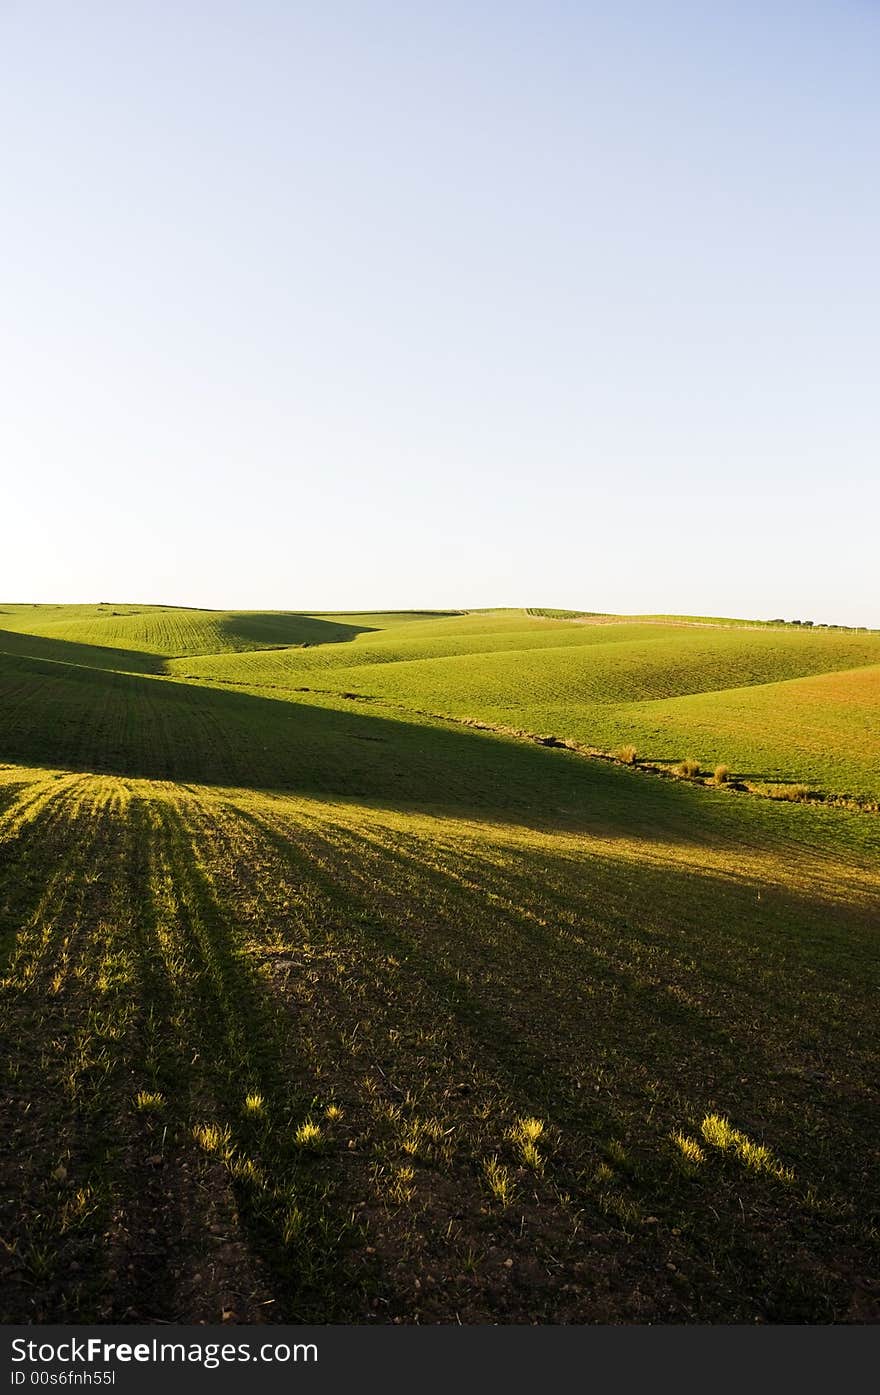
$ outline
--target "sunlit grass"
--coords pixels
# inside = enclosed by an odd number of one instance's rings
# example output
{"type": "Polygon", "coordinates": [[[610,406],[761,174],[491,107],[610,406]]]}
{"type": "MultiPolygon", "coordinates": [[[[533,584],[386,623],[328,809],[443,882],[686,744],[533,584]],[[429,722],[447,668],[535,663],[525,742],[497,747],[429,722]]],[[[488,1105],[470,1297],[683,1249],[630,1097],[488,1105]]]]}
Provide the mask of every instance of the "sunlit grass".
{"type": "Polygon", "coordinates": [[[528,1142],[536,1143],[543,1133],[545,1126],[542,1120],[529,1116],[518,1118],[513,1131],[516,1136],[528,1142]]]}
{"type": "Polygon", "coordinates": [[[517,1148],[523,1165],[537,1172],[543,1171],[544,1160],[536,1144],[544,1133],[545,1127],[544,1122],[536,1117],[526,1116],[518,1118],[510,1132],[510,1136],[517,1148]]]}
{"type": "Polygon", "coordinates": [[[246,1157],[232,1157],[229,1163],[230,1172],[233,1177],[240,1181],[253,1186],[262,1187],[266,1184],[265,1176],[254,1160],[246,1157]]]}
{"type": "Polygon", "coordinates": [[[297,1147],[306,1151],[318,1151],[324,1144],[324,1135],[320,1125],[308,1118],[294,1130],[293,1141],[297,1147]]]}
{"type": "Polygon", "coordinates": [[[78,1188],[65,1200],[61,1208],[59,1219],[59,1228],[62,1234],[80,1226],[91,1216],[97,1212],[99,1203],[92,1187],[88,1185],[78,1188]]]}
{"type": "Polygon", "coordinates": [[[290,1245],[296,1242],[302,1235],[305,1225],[305,1219],[302,1211],[298,1205],[291,1205],[283,1217],[281,1227],[281,1237],[284,1245],[290,1245]]]}
{"type": "Polygon", "coordinates": [[[696,1140],[684,1134],[680,1131],[675,1131],[669,1136],[686,1162],[696,1167],[702,1164],[705,1160],[705,1153],[696,1140]]]}
{"type": "Polygon", "coordinates": [[[159,1092],[140,1090],[135,1097],[135,1106],[138,1111],[144,1113],[159,1112],[163,1110],[166,1102],[163,1094],[159,1092]]]}
{"type": "Polygon", "coordinates": [[[199,1123],[193,1127],[192,1133],[195,1140],[206,1153],[217,1155],[225,1159],[231,1152],[231,1132],[228,1126],[222,1126],[212,1123],[199,1123]]]}
{"type": "Polygon", "coordinates": [[[781,1164],[766,1145],[755,1143],[746,1135],[732,1126],[726,1117],[714,1113],[705,1115],[701,1127],[703,1138],[712,1146],[724,1151],[734,1151],[749,1170],[770,1175],[782,1181],[793,1182],[795,1175],[794,1170],[781,1164]]]}
{"type": "Polygon", "coordinates": [[[492,1195],[502,1206],[507,1207],[513,1199],[513,1181],[509,1171],[499,1160],[497,1156],[493,1155],[485,1160],[483,1166],[484,1175],[492,1195]]]}
{"type": "Polygon", "coordinates": [[[394,1170],[389,1190],[391,1199],[400,1204],[404,1204],[412,1200],[415,1194],[413,1183],[415,1178],[415,1171],[413,1167],[408,1165],[399,1165],[394,1170]]]}
{"type": "MultiPolygon", "coordinates": [[[[509,815],[438,813],[289,795],[82,778],[87,791],[129,789],[140,823],[102,815],[87,801],[82,820],[3,841],[0,918],[16,929],[16,985],[2,1001],[13,1025],[7,1091],[28,1106],[13,1123],[41,1168],[33,1184],[23,1177],[24,1216],[9,1238],[41,1274],[21,1302],[62,1316],[64,1267],[74,1262],[72,1293],[99,1293],[87,1315],[144,1300],[152,1279],[123,1275],[118,1299],[98,1258],[124,1209],[134,1254],[161,1246],[199,1273],[203,1249],[216,1256],[218,1286],[250,1267],[279,1299],[271,1317],[332,1312],[344,1321],[390,1317],[579,1320],[602,1307],[616,1319],[750,1320],[755,1312],[830,1321],[845,1313],[867,1237],[858,1188],[872,1141],[841,1112],[833,1086],[814,1071],[819,1049],[867,1080],[873,870],[812,839],[821,811],[760,803],[662,781],[605,766],[600,778],[634,794],[583,813],[560,792],[560,827],[509,815]],[[41,902],[50,879],[35,853],[42,841],[66,867],[55,900],[41,902]],[[75,874],[76,857],[99,860],[107,876],[86,886],[75,874]],[[518,1254],[534,1254],[555,1284],[531,1284],[518,1254]],[[797,1163],[803,1189],[764,1142],[764,1130],[797,1163]],[[493,1287],[491,1275],[511,1252],[516,1283],[493,1287]],[[579,1277],[585,1257],[609,1277],[597,1290],[579,1277]],[[699,1127],[706,1101],[727,1097],[729,1110],[699,1127]],[[90,965],[114,963],[100,995],[90,965]],[[175,1219],[184,1205],[192,1219],[178,1237],[175,1219]],[[64,963],[63,998],[48,990],[64,963]],[[855,1256],[844,1274],[831,1267],[842,1254],[855,1256]],[[752,1139],[729,1120],[755,1121],[752,1139]],[[587,1251],[593,1233],[609,1258],[587,1251]],[[17,986],[30,958],[27,993],[17,986]]],[[[548,766],[575,767],[578,756],[545,752],[548,766]]],[[[0,830],[8,779],[0,769],[0,830]]]]}
{"type": "Polygon", "coordinates": [[[693,778],[701,773],[701,766],[699,760],[689,755],[676,766],[676,773],[684,777],[693,778]]]}

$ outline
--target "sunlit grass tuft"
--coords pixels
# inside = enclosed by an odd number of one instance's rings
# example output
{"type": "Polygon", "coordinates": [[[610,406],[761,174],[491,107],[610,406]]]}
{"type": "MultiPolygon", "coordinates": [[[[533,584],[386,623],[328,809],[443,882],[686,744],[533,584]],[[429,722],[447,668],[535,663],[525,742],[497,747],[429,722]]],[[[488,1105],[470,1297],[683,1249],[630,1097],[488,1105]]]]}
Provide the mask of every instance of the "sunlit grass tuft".
{"type": "Polygon", "coordinates": [[[676,766],[676,773],[684,777],[693,778],[701,773],[701,766],[698,760],[690,756],[688,756],[676,766]]]}
{"type": "Polygon", "coordinates": [[[521,1143],[520,1150],[521,1159],[524,1165],[537,1172],[543,1171],[544,1161],[536,1146],[533,1142],[527,1140],[521,1143]]]}
{"type": "Polygon", "coordinates": [[[763,787],[766,793],[774,799],[796,803],[807,802],[815,797],[815,791],[807,785],[795,783],[793,784],[777,784],[767,785],[763,787]]]}
{"type": "Polygon", "coordinates": [[[217,1155],[225,1159],[231,1155],[231,1134],[228,1126],[221,1126],[210,1123],[201,1123],[194,1126],[193,1131],[193,1136],[198,1144],[205,1152],[217,1155]]]}
{"type": "Polygon", "coordinates": [[[265,1102],[263,1096],[257,1092],[251,1092],[246,1095],[244,1101],[244,1109],[246,1114],[252,1116],[260,1116],[264,1114],[265,1108],[265,1102]]]}
{"type": "Polygon", "coordinates": [[[413,1185],[415,1174],[413,1167],[406,1165],[400,1165],[395,1169],[390,1187],[390,1194],[392,1199],[400,1204],[404,1204],[412,1200],[415,1194],[413,1185]]]}
{"type": "Polygon", "coordinates": [[[715,1114],[707,1114],[704,1118],[701,1125],[701,1131],[704,1138],[709,1144],[720,1149],[727,1149],[733,1146],[736,1136],[736,1132],[726,1117],[715,1114]]]}
{"type": "Polygon", "coordinates": [[[606,1155],[612,1163],[620,1167],[625,1168],[629,1167],[629,1161],[626,1149],[622,1142],[617,1139],[611,1139],[605,1146],[606,1155]]]}
{"type": "Polygon", "coordinates": [[[499,1160],[497,1156],[494,1155],[485,1160],[483,1168],[485,1177],[492,1195],[502,1206],[508,1206],[513,1199],[513,1184],[509,1171],[499,1160]]]}
{"type": "Polygon", "coordinates": [[[284,1245],[290,1245],[296,1242],[302,1234],[305,1224],[305,1219],[300,1208],[294,1204],[286,1211],[281,1224],[281,1237],[284,1245]]]}
{"type": "Polygon", "coordinates": [[[705,1153],[697,1141],[679,1131],[674,1131],[670,1136],[671,1140],[679,1150],[685,1160],[690,1164],[696,1167],[705,1161],[705,1153]]]}
{"type": "Polygon", "coordinates": [[[160,1092],[142,1091],[138,1092],[135,1098],[135,1106],[138,1111],[144,1113],[159,1112],[165,1107],[165,1098],[160,1092]]]}
{"type": "Polygon", "coordinates": [[[755,1171],[767,1173],[782,1181],[793,1182],[795,1178],[794,1169],[783,1166],[774,1156],[769,1148],[765,1145],[756,1144],[743,1136],[737,1147],[738,1153],[745,1165],[755,1171]]]}
{"type": "Polygon", "coordinates": [[[514,1133],[523,1139],[535,1143],[540,1138],[544,1131],[544,1122],[534,1117],[523,1117],[517,1119],[514,1133]]]}
{"type": "Polygon", "coordinates": [[[318,1151],[324,1143],[324,1136],[321,1127],[311,1119],[307,1119],[297,1127],[294,1133],[294,1142],[298,1148],[308,1151],[318,1151]]]}
{"type": "Polygon", "coordinates": [[[754,1143],[748,1136],[733,1127],[726,1117],[715,1114],[707,1114],[702,1121],[701,1131],[707,1143],[722,1150],[733,1150],[749,1170],[770,1175],[783,1182],[793,1182],[795,1175],[794,1170],[781,1164],[766,1145],[754,1143]]]}
{"type": "Polygon", "coordinates": [[[510,1137],[519,1150],[520,1158],[524,1165],[538,1172],[543,1171],[544,1161],[537,1147],[537,1142],[542,1136],[545,1128],[543,1121],[535,1117],[527,1116],[518,1118],[510,1133],[510,1137]]]}
{"type": "Polygon", "coordinates": [[[96,1212],[98,1208],[98,1202],[91,1187],[87,1185],[74,1191],[65,1201],[61,1208],[59,1216],[59,1230],[63,1234],[81,1225],[88,1217],[96,1212]]]}

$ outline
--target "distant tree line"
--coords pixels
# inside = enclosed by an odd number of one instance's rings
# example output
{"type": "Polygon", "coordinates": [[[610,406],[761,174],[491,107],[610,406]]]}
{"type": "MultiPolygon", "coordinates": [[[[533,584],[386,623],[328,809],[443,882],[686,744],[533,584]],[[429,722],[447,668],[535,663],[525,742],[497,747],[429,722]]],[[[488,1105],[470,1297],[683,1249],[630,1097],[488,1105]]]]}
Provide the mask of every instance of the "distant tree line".
{"type": "Polygon", "coordinates": [[[766,623],[773,625],[786,625],[807,628],[830,629],[853,632],[868,632],[868,626],[852,626],[840,624],[815,623],[811,620],[775,618],[766,623]]]}

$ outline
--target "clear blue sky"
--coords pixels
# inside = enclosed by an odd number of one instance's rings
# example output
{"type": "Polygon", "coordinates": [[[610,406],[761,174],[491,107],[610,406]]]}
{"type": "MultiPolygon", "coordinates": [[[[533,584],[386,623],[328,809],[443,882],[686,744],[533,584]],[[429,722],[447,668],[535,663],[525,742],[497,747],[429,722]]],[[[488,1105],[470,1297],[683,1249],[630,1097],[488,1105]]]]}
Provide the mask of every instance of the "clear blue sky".
{"type": "Polygon", "coordinates": [[[879,6],[871,0],[512,2],[225,0],[7,0],[0,8],[3,211],[0,215],[1,532],[0,597],[7,600],[130,600],[273,608],[525,605],[797,617],[880,625],[880,392],[879,6]]]}

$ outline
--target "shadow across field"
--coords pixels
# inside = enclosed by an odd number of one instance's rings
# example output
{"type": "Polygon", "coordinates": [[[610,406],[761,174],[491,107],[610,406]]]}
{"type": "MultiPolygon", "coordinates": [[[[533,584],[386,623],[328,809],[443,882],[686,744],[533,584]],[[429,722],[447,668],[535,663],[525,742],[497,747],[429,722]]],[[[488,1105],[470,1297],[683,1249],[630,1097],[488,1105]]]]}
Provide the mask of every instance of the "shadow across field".
{"type": "Polygon", "coordinates": [[[165,672],[165,657],[150,653],[93,645],[0,629],[0,654],[20,656],[108,671],[157,675],[165,672]]]}
{"type": "Polygon", "coordinates": [[[855,913],[839,917],[768,884],[760,888],[706,872],[628,864],[612,853],[579,858],[536,847],[522,861],[504,844],[364,820],[352,809],[292,813],[287,801],[218,798],[204,791],[137,790],[126,803],[115,783],[72,778],[12,843],[0,891],[15,896],[16,952],[5,992],[1,1059],[11,1064],[0,1178],[15,1198],[3,1253],[3,1317],[20,1321],[211,1321],[232,1302],[243,1321],[363,1321],[365,1312],[410,1321],[845,1321],[871,1262],[865,1185],[873,1144],[870,946],[855,913]],[[789,1182],[705,1144],[699,1164],[684,1166],[672,1131],[700,1135],[700,1119],[717,1108],[795,1169],[789,1182]],[[519,1167],[509,1127],[524,1116],[541,1122],[540,1167],[519,1167]],[[485,1184],[483,1160],[498,1155],[513,1184],[515,1205],[501,1206],[485,1184]],[[314,1153],[296,1146],[295,1129],[308,1117],[319,1118],[324,1144],[314,1153]],[[54,1177],[59,1155],[90,1206],[70,1223],[75,1187],[54,1177]],[[136,1108],[139,1090],[157,1092],[155,1113],[136,1108]],[[512,1256],[513,1275],[499,1283],[500,1256],[512,1256]],[[246,1090],[262,1102],[257,1116],[244,1108],[246,1090]],[[402,1172],[412,1191],[393,1191],[402,1172]]]}
{"type": "Polygon", "coordinates": [[[343,642],[352,640],[362,633],[375,631],[375,626],[339,622],[302,614],[245,612],[228,615],[221,620],[219,627],[223,636],[238,647],[282,647],[343,642]]]}
{"type": "Polygon", "coordinates": [[[283,791],[484,818],[496,816],[530,826],[587,827],[610,834],[685,842],[732,839],[729,813],[702,790],[671,782],[655,782],[605,763],[468,728],[375,714],[373,710],[278,699],[158,678],[108,672],[30,658],[0,655],[0,761],[161,780],[283,791]]]}

